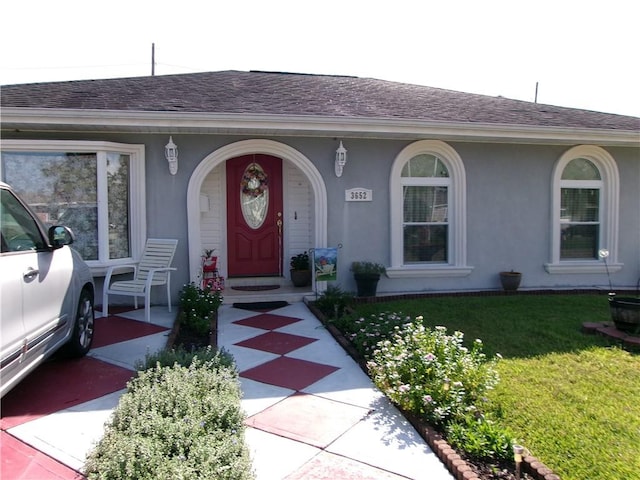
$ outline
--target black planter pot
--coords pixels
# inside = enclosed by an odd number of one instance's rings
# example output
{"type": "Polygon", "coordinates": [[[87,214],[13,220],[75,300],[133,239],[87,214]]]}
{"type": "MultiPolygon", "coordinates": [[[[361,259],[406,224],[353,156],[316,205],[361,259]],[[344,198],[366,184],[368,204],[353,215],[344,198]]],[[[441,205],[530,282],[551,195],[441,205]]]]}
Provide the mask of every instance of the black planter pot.
{"type": "Polygon", "coordinates": [[[627,333],[640,333],[640,298],[626,297],[620,297],[610,296],[609,299],[610,310],[612,319],[617,329],[627,333]]]}
{"type": "Polygon", "coordinates": [[[380,274],[376,273],[354,273],[354,278],[356,282],[357,290],[357,297],[371,297],[376,296],[377,286],[378,282],[380,278],[380,274]]]}
{"type": "Polygon", "coordinates": [[[505,272],[500,272],[500,279],[502,286],[505,291],[516,291],[519,287],[521,280],[522,274],[519,272],[507,271],[503,271],[505,272]]]}
{"type": "Polygon", "coordinates": [[[295,287],[304,287],[310,285],[312,280],[311,275],[311,270],[290,270],[291,281],[295,287]]]}

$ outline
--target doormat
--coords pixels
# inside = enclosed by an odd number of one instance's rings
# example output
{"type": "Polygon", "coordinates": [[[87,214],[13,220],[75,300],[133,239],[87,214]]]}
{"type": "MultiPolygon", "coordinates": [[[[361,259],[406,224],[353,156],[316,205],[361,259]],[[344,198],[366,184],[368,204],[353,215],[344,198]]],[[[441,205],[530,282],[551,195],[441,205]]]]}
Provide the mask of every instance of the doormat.
{"type": "Polygon", "coordinates": [[[262,311],[260,312],[281,308],[290,304],[285,301],[269,301],[267,302],[261,302],[239,303],[233,303],[233,307],[235,308],[254,311],[262,311]]]}
{"type": "Polygon", "coordinates": [[[279,285],[273,284],[275,285],[260,285],[238,286],[232,286],[231,288],[235,290],[244,291],[257,291],[274,290],[280,288],[280,285],[279,285]]]}

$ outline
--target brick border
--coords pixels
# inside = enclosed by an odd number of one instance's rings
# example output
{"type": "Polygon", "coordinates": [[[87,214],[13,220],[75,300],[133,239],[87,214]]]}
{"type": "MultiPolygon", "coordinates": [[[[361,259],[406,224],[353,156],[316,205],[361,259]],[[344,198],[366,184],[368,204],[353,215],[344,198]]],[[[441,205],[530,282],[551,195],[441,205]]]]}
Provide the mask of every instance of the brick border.
{"type": "Polygon", "coordinates": [[[617,343],[624,348],[631,351],[640,351],[640,336],[638,335],[630,334],[617,329],[612,322],[583,322],[582,327],[582,332],[586,334],[603,336],[612,341],[617,343]]]}

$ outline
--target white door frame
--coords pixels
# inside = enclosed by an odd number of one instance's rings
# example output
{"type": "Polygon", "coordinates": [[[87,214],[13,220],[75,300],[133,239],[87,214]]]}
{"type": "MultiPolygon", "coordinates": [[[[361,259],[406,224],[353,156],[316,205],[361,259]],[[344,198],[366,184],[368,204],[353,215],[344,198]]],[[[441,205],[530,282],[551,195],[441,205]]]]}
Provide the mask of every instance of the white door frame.
{"type": "Polygon", "coordinates": [[[320,247],[326,246],[327,238],[327,194],[325,184],[319,171],[307,157],[297,150],[285,144],[271,140],[261,139],[252,139],[232,143],[218,149],[206,156],[194,170],[189,181],[187,195],[188,242],[189,250],[189,273],[190,281],[196,282],[200,272],[202,251],[200,221],[200,196],[203,182],[207,176],[214,168],[232,158],[249,154],[266,154],[279,157],[290,162],[302,171],[310,182],[314,198],[315,246],[320,247]]]}

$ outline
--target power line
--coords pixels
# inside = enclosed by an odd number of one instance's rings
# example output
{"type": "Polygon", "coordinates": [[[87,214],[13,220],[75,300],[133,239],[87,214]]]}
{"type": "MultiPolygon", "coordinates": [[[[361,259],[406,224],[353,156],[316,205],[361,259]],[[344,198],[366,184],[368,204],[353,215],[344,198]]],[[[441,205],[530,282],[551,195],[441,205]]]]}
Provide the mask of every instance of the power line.
{"type": "Polygon", "coordinates": [[[101,65],[89,65],[67,66],[40,66],[18,67],[0,67],[0,70],[12,70],[16,71],[23,70],[51,70],[74,69],[103,68],[121,67],[136,66],[147,65],[143,63],[131,63],[129,64],[123,64],[101,65]]]}

